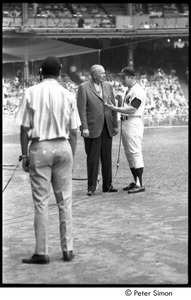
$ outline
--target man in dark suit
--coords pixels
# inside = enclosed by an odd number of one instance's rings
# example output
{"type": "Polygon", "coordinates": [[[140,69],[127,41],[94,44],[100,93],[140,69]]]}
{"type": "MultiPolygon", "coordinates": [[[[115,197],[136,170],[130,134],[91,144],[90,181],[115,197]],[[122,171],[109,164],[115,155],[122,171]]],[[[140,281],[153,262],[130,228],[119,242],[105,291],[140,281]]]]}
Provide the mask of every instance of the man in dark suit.
{"type": "Polygon", "coordinates": [[[83,83],[79,86],[77,96],[77,104],[80,117],[82,124],[80,128],[82,136],[84,137],[85,149],[87,157],[88,188],[88,196],[93,196],[96,189],[99,164],[101,160],[102,182],[102,188],[103,192],[117,192],[117,189],[114,189],[112,185],[112,137],[118,133],[117,113],[110,110],[104,105],[105,102],[110,101],[115,105],[115,101],[112,87],[106,80],[106,75],[103,66],[99,65],[93,65],[90,70],[91,80],[83,83]]]}

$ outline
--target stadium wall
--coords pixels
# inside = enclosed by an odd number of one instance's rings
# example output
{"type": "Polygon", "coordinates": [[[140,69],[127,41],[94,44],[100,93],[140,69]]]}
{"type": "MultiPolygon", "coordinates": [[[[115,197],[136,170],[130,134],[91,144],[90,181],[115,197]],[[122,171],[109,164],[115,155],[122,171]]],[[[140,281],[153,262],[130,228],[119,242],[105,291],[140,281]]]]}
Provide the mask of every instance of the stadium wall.
{"type": "Polygon", "coordinates": [[[157,114],[155,115],[145,115],[143,119],[144,125],[145,127],[160,126],[188,126],[188,114],[174,114],[176,115],[168,114],[157,114]]]}

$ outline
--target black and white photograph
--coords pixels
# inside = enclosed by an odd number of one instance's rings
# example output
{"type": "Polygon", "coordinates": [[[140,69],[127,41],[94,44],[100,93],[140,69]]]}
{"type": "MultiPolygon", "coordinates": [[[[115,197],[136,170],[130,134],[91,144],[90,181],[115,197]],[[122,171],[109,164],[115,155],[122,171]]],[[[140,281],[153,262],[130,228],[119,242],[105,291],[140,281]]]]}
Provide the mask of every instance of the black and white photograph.
{"type": "Polygon", "coordinates": [[[179,299],[190,293],[189,228],[189,60],[189,3],[98,3],[64,3],[8,3],[2,3],[2,267],[0,295],[8,288],[11,297],[15,297],[12,287],[30,288],[31,292],[26,290],[23,299],[33,294],[33,287],[53,288],[64,288],[62,298],[71,291],[76,299],[84,287],[88,295],[83,294],[83,299],[92,299],[92,295],[104,299],[118,299],[146,297],[152,299],[157,297],[179,299]]]}

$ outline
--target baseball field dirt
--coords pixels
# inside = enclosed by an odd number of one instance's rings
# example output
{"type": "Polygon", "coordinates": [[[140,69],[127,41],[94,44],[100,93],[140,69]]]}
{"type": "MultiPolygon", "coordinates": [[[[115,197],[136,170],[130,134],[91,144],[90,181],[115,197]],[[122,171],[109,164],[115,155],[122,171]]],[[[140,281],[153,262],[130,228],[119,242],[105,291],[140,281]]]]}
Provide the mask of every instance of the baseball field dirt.
{"type": "Polygon", "coordinates": [[[50,265],[30,265],[22,264],[21,260],[30,256],[34,253],[33,207],[29,177],[21,168],[21,164],[15,169],[20,154],[19,133],[19,126],[14,124],[13,116],[5,115],[3,119],[3,188],[13,174],[13,176],[3,193],[3,253],[2,261],[3,267],[3,284],[9,284],[25,286],[29,285],[82,286],[152,286],[159,285],[163,286],[188,285],[188,127],[146,128],[144,133],[143,146],[143,153],[145,166],[143,179],[146,190],[141,193],[131,195],[123,191],[123,187],[132,181],[132,179],[122,146],[121,148],[119,168],[116,168],[119,146],[119,133],[113,140],[113,186],[118,189],[118,193],[102,193],[101,180],[98,189],[93,197],[86,197],[87,187],[86,160],[83,141],[79,132],[77,152],[74,163],[73,174],[73,212],[74,234],[74,249],[75,257],[73,261],[68,263],[62,261],[62,255],[60,247],[58,213],[53,191],[50,192],[49,213],[49,249],[50,265]]]}

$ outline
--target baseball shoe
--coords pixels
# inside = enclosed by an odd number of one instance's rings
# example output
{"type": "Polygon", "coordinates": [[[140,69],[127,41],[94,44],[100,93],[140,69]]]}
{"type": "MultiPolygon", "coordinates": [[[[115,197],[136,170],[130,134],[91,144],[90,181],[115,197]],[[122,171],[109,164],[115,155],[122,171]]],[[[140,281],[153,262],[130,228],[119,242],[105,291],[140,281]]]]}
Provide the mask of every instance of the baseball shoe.
{"type": "Polygon", "coordinates": [[[94,192],[90,190],[89,192],[88,190],[87,196],[93,196],[94,194],[94,192]]]}
{"type": "Polygon", "coordinates": [[[63,260],[68,262],[73,260],[75,255],[74,255],[73,251],[63,251],[63,260]]]}
{"type": "Polygon", "coordinates": [[[34,255],[30,258],[26,259],[22,259],[22,263],[29,264],[49,264],[49,256],[47,255],[42,255],[32,254],[34,255]]]}
{"type": "Polygon", "coordinates": [[[131,183],[127,186],[122,189],[125,191],[127,191],[131,189],[135,186],[137,185],[133,182],[131,183]]]}
{"type": "Polygon", "coordinates": [[[107,193],[118,192],[117,188],[116,190],[112,185],[110,188],[106,190],[107,189],[103,189],[102,191],[107,193]]]}
{"type": "Polygon", "coordinates": [[[144,192],[145,191],[145,187],[143,186],[139,186],[135,185],[132,189],[128,190],[129,191],[127,192],[132,194],[133,193],[144,192]]]}

